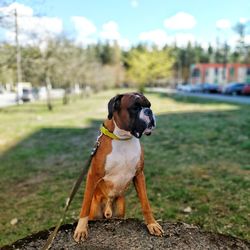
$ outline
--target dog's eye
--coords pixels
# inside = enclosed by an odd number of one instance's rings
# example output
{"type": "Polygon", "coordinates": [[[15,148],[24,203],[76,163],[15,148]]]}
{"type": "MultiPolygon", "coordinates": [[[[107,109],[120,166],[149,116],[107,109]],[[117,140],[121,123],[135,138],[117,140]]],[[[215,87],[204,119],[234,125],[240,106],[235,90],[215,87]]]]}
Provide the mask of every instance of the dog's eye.
{"type": "Polygon", "coordinates": [[[131,110],[133,112],[138,112],[140,110],[140,106],[139,105],[135,105],[129,108],[129,110],[131,110]]]}
{"type": "Polygon", "coordinates": [[[134,107],[133,105],[133,110],[136,111],[140,110],[140,106],[139,105],[135,105],[134,107]]]}

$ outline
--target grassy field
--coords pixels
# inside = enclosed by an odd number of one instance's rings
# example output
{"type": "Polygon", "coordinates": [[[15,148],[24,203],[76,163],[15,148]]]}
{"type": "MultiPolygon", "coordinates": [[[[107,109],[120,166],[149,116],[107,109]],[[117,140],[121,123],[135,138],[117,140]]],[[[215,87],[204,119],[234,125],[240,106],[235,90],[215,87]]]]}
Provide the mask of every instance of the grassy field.
{"type": "MultiPolygon", "coordinates": [[[[228,234],[249,240],[250,212],[250,106],[244,106],[207,101],[199,99],[152,94],[146,94],[152,103],[152,107],[157,116],[157,127],[152,136],[142,138],[145,150],[145,167],[148,195],[155,214],[158,219],[176,221],[178,220],[199,225],[206,230],[228,234]],[[183,212],[186,207],[192,208],[190,213],[183,212]]],[[[55,103],[55,109],[51,112],[47,111],[46,106],[41,103],[27,104],[20,106],[11,107],[0,110],[0,245],[10,243],[33,232],[48,228],[56,224],[63,207],[65,200],[73,183],[77,177],[95,139],[100,124],[107,114],[107,102],[115,94],[122,91],[113,90],[93,95],[87,99],[75,101],[64,107],[59,101],[55,103]],[[14,226],[9,223],[14,217],[19,221],[14,226]]],[[[127,217],[133,217],[142,218],[140,207],[133,186],[127,191],[127,217]]],[[[71,222],[77,219],[81,204],[83,188],[78,193],[67,215],[66,221],[71,222]]]]}

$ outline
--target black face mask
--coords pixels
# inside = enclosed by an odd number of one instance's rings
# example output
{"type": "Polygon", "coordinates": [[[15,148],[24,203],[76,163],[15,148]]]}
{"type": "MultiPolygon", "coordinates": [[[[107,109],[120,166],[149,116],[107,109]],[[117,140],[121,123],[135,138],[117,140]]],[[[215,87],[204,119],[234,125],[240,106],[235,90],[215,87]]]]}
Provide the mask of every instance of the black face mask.
{"type": "Polygon", "coordinates": [[[132,131],[131,133],[137,138],[140,138],[145,130],[147,126],[145,122],[141,120],[135,127],[132,131]]]}
{"type": "Polygon", "coordinates": [[[136,114],[138,115],[134,118],[134,121],[131,128],[131,134],[135,136],[136,138],[140,138],[147,127],[147,126],[146,122],[140,119],[139,117],[140,111],[136,114]]]}

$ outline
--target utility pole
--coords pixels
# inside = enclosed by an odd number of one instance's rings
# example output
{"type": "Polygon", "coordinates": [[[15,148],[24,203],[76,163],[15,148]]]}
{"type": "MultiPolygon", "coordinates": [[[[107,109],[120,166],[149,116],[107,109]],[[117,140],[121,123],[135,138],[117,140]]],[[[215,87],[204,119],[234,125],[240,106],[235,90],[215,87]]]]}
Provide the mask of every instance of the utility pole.
{"type": "MultiPolygon", "coordinates": [[[[226,41],[225,40],[224,48],[223,63],[223,84],[226,84],[227,82],[227,69],[228,53],[228,46],[226,41]]],[[[230,74],[229,71],[228,74],[230,74]]]]}
{"type": "Polygon", "coordinates": [[[15,23],[15,33],[16,51],[16,68],[17,66],[16,75],[17,73],[16,78],[17,82],[16,83],[17,93],[16,100],[17,98],[17,103],[19,103],[18,83],[22,82],[22,77],[21,60],[21,56],[19,42],[19,33],[18,20],[18,16],[16,8],[14,11],[15,23]]]}
{"type": "Polygon", "coordinates": [[[178,84],[182,84],[182,63],[180,58],[178,59],[177,70],[177,74],[178,84]]]}

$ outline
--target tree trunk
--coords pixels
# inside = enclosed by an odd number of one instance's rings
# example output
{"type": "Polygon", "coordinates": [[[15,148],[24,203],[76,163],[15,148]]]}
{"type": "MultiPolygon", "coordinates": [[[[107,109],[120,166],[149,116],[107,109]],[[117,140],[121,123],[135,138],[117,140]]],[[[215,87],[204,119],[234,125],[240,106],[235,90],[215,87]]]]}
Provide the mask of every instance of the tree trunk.
{"type": "Polygon", "coordinates": [[[50,92],[51,88],[51,84],[49,76],[46,76],[46,86],[47,100],[47,104],[48,110],[52,111],[53,109],[53,108],[51,100],[51,94],[50,92]]]}
{"type": "Polygon", "coordinates": [[[68,86],[65,90],[63,98],[63,105],[67,105],[69,103],[70,99],[69,93],[69,89],[68,86]]]}

